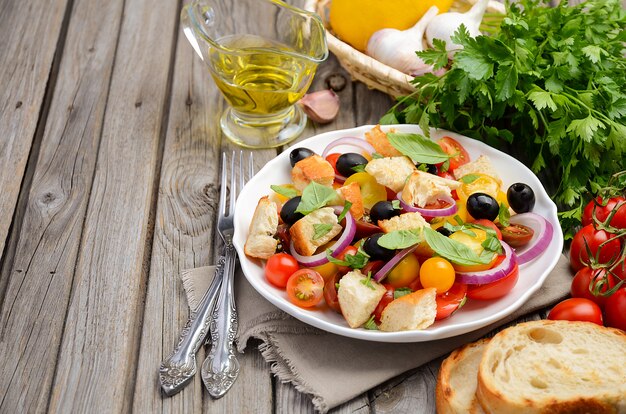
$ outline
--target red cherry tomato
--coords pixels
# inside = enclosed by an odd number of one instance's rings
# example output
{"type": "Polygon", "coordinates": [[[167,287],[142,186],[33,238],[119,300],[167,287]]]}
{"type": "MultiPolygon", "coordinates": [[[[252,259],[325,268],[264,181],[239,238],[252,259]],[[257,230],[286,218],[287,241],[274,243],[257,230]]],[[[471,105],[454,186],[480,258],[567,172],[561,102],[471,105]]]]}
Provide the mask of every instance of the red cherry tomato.
{"type": "Polygon", "coordinates": [[[382,232],[382,229],[376,225],[359,220],[356,223],[356,229],[355,240],[358,240],[366,238],[374,234],[382,232]]]}
{"type": "Polygon", "coordinates": [[[605,318],[606,326],[617,328],[626,331],[626,287],[622,287],[615,292],[611,296],[607,298],[605,305],[605,318]]]}
{"type": "Polygon", "coordinates": [[[331,154],[327,155],[325,159],[330,163],[334,170],[336,175],[341,175],[338,171],[336,166],[337,160],[342,154],[340,153],[333,153],[331,154]]]}
{"type": "Polygon", "coordinates": [[[291,275],[287,283],[286,289],[289,300],[294,304],[301,307],[311,307],[316,305],[322,300],[324,285],[324,281],[321,275],[315,271],[307,268],[301,269],[291,275]]]}
{"type": "Polygon", "coordinates": [[[584,267],[576,273],[571,285],[571,296],[577,298],[586,298],[596,303],[602,308],[604,308],[607,297],[600,295],[595,296],[592,292],[599,288],[600,293],[605,292],[615,286],[615,278],[604,269],[594,270],[588,267],[584,267]]]}
{"type": "Polygon", "coordinates": [[[602,206],[603,201],[600,197],[596,198],[598,205],[592,200],[588,203],[583,212],[582,221],[583,227],[593,222],[592,216],[595,206],[595,212],[596,218],[603,223],[620,202],[622,204],[611,220],[610,224],[615,227],[621,229],[626,229],[626,198],[619,196],[619,197],[615,197],[608,200],[605,206],[602,206]]]}
{"type": "Polygon", "coordinates": [[[452,156],[449,160],[450,162],[449,171],[452,171],[461,165],[468,163],[470,160],[469,154],[462,145],[452,138],[447,136],[446,136],[437,141],[437,142],[444,152],[452,156]]]}
{"type": "Polygon", "coordinates": [[[491,221],[487,219],[479,219],[472,222],[475,224],[490,228],[496,232],[496,235],[499,240],[502,240],[503,238],[502,232],[500,230],[496,225],[496,224],[491,221]]]}
{"type": "Polygon", "coordinates": [[[387,201],[390,201],[397,200],[397,193],[387,187],[385,187],[387,194],[387,201]]]}
{"type": "Polygon", "coordinates": [[[467,285],[456,281],[448,291],[436,296],[437,312],[435,320],[441,320],[447,318],[464,304],[467,294],[467,285]]]}
{"type": "Polygon", "coordinates": [[[323,295],[327,305],[332,309],[341,314],[341,309],[339,303],[337,293],[337,289],[336,284],[341,280],[341,276],[338,272],[334,277],[325,282],[323,290],[323,295]]]}
{"type": "Polygon", "coordinates": [[[390,285],[386,283],[382,285],[387,289],[374,311],[374,316],[376,321],[380,323],[381,319],[382,313],[386,306],[394,300],[394,296],[395,288],[390,285]]]}
{"type": "Polygon", "coordinates": [[[584,321],[595,323],[603,327],[602,311],[599,306],[591,300],[583,298],[570,298],[559,303],[548,313],[548,319],[553,320],[584,321]]]}
{"type": "Polygon", "coordinates": [[[527,226],[520,224],[510,224],[509,226],[503,227],[501,229],[502,238],[506,243],[515,248],[524,246],[529,243],[532,238],[534,234],[534,230],[527,226]]]}
{"type": "MultiPolygon", "coordinates": [[[[336,257],[339,261],[340,260],[344,261],[346,256],[349,255],[353,256],[357,254],[358,250],[357,248],[351,245],[349,245],[336,257]]],[[[351,270],[351,268],[347,266],[342,266],[338,265],[338,269],[339,273],[344,274],[351,270]]]]}
{"type": "Polygon", "coordinates": [[[468,285],[468,289],[467,294],[468,298],[475,300],[490,300],[499,298],[504,296],[510,292],[516,284],[519,277],[519,269],[517,263],[511,272],[506,276],[494,282],[480,285],[468,285]]]}
{"type": "Polygon", "coordinates": [[[570,263],[572,268],[576,271],[582,269],[585,265],[589,263],[589,258],[585,241],[593,257],[598,259],[599,263],[606,263],[613,259],[617,258],[620,253],[620,241],[612,235],[603,230],[597,230],[591,224],[582,228],[574,237],[570,249],[570,263]]]}
{"type": "Polygon", "coordinates": [[[281,288],[285,288],[288,280],[291,275],[299,269],[298,261],[290,255],[286,253],[278,253],[271,256],[268,260],[265,269],[265,275],[268,281],[275,286],[281,288]]]}
{"type": "Polygon", "coordinates": [[[370,272],[374,275],[384,266],[385,262],[380,260],[374,260],[376,261],[371,261],[366,264],[361,270],[361,272],[365,275],[366,275],[370,272]]]}

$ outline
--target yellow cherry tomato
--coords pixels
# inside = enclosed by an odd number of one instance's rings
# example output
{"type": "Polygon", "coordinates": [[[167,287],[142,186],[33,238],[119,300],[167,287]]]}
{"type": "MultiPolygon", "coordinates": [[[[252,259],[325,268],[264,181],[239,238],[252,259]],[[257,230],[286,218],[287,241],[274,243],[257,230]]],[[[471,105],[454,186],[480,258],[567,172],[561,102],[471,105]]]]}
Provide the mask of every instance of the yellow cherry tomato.
{"type": "Polygon", "coordinates": [[[507,198],[506,193],[502,191],[499,191],[497,196],[496,199],[499,205],[503,204],[508,208],[509,208],[509,204],[507,198]]]}
{"type": "Polygon", "coordinates": [[[420,283],[425,288],[435,288],[438,294],[446,292],[453,286],[455,279],[455,270],[451,263],[445,259],[440,257],[432,257],[423,262],[420,269],[420,283]]]}
{"type": "Polygon", "coordinates": [[[344,186],[348,185],[354,182],[358,183],[360,188],[364,207],[368,209],[371,209],[373,205],[380,201],[387,201],[387,192],[384,186],[378,183],[375,178],[366,172],[359,172],[352,175],[346,179],[344,186]]]}
{"type": "Polygon", "coordinates": [[[420,265],[418,259],[413,254],[409,254],[399,262],[390,272],[384,280],[384,283],[388,283],[395,288],[407,287],[412,282],[419,276],[420,265]]]}
{"type": "Polygon", "coordinates": [[[463,184],[456,190],[460,201],[461,201],[465,204],[470,195],[477,192],[484,193],[490,195],[495,199],[496,199],[500,190],[500,184],[493,178],[484,174],[470,174],[476,178],[469,182],[463,182],[463,177],[459,180],[463,184]]]}
{"type": "Polygon", "coordinates": [[[321,275],[325,282],[329,281],[333,277],[337,274],[338,270],[338,266],[332,263],[328,262],[326,263],[318,266],[312,267],[310,268],[316,271],[321,275]]]}
{"type": "Polygon", "coordinates": [[[456,201],[457,207],[457,212],[452,215],[444,217],[437,217],[432,219],[429,224],[431,228],[435,230],[440,227],[441,227],[447,222],[455,226],[459,225],[468,221],[468,217],[472,217],[467,213],[466,203],[459,200],[456,201]],[[457,220],[457,218],[461,220],[461,224],[457,220]]]}
{"type": "MultiPolygon", "coordinates": [[[[484,250],[482,243],[487,239],[487,233],[480,229],[473,228],[468,230],[474,235],[461,231],[455,232],[449,236],[449,238],[465,245],[474,251],[477,255],[481,255],[484,250]]],[[[490,269],[494,265],[498,255],[494,252],[492,259],[488,264],[466,265],[453,264],[453,266],[457,271],[464,272],[472,272],[490,269]]]]}

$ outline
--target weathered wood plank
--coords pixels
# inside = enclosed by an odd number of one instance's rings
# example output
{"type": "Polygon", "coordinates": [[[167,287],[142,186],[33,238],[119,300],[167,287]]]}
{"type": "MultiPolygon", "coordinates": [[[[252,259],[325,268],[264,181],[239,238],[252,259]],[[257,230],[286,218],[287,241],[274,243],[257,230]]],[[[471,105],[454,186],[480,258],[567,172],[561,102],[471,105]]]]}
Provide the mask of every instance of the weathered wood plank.
{"type": "Polygon", "coordinates": [[[82,231],[82,225],[92,182],[120,21],[123,1],[114,1],[96,5],[94,1],[75,1],[47,122],[43,137],[31,187],[12,265],[5,267],[1,278],[10,280],[0,316],[2,335],[0,346],[0,412],[43,412],[47,406],[59,348],[82,231]]]}
{"type": "MultiPolygon", "coordinates": [[[[61,27],[69,0],[55,0],[47,2],[45,7],[39,2],[31,0],[25,1],[13,1],[7,0],[0,2],[0,66],[3,70],[0,74],[0,132],[0,216],[0,261],[1,261],[18,198],[30,151],[40,117],[43,111],[43,102],[62,28],[61,27]]],[[[0,278],[0,301],[6,284],[6,280],[0,278]]]]}
{"type": "Polygon", "coordinates": [[[130,411],[135,380],[136,360],[143,313],[143,302],[150,254],[151,233],[154,210],[156,175],[160,161],[162,126],[170,87],[168,78],[179,5],[175,2],[162,3],[157,8],[153,2],[142,0],[125,1],[121,27],[92,191],[90,196],[81,245],[50,404],[52,412],[88,412],[94,410],[116,412],[130,411]]]}

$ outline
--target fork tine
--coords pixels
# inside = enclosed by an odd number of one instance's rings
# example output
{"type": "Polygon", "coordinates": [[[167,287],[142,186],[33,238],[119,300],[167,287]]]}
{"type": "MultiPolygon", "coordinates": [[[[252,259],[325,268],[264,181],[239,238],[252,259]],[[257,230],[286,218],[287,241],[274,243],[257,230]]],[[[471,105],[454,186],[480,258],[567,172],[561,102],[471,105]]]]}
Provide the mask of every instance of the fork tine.
{"type": "Polygon", "coordinates": [[[254,153],[250,152],[249,157],[249,167],[248,180],[252,179],[252,178],[254,175],[254,167],[253,158],[253,154],[254,153]]]}
{"type": "Polygon", "coordinates": [[[231,168],[230,191],[230,195],[229,210],[227,215],[231,216],[234,212],[235,203],[237,195],[237,191],[236,171],[235,167],[236,159],[236,154],[233,150],[231,158],[231,168]]]}
{"type": "Polygon", "coordinates": [[[240,192],[243,188],[245,184],[246,180],[244,173],[245,165],[244,167],[243,156],[243,151],[240,151],[239,158],[239,180],[240,184],[239,189],[240,192]]]}
{"type": "Polygon", "coordinates": [[[220,195],[218,207],[218,214],[224,214],[225,210],[226,200],[226,191],[227,185],[226,178],[227,174],[226,159],[226,154],[224,151],[222,154],[221,182],[220,195]]]}

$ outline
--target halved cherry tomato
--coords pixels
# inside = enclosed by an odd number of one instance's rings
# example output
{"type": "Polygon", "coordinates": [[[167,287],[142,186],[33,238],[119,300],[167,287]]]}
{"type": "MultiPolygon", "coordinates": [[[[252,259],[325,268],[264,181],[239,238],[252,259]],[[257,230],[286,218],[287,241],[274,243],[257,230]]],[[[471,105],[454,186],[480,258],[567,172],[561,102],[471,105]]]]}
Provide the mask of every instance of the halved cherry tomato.
{"type": "Polygon", "coordinates": [[[499,183],[493,177],[483,174],[471,174],[476,176],[474,180],[470,182],[463,182],[463,177],[461,177],[461,186],[456,189],[460,201],[466,202],[470,195],[477,192],[485,193],[491,196],[496,200],[501,189],[499,183]]]}
{"type": "Polygon", "coordinates": [[[419,272],[421,285],[425,288],[433,287],[437,290],[437,294],[443,293],[449,290],[453,286],[456,274],[452,264],[445,259],[438,257],[432,257],[423,262],[419,272]]]}
{"type": "Polygon", "coordinates": [[[332,309],[341,314],[341,309],[339,303],[337,293],[337,289],[336,284],[341,280],[342,274],[336,273],[332,278],[324,282],[323,294],[326,304],[332,309]]]}
{"type": "Polygon", "coordinates": [[[599,293],[602,293],[614,287],[616,283],[614,277],[604,269],[594,270],[588,267],[584,267],[576,273],[571,285],[571,293],[572,297],[585,298],[594,302],[604,309],[607,297],[600,294],[595,296],[593,292],[597,289],[599,289],[599,293]]]}
{"type": "Polygon", "coordinates": [[[386,187],[378,183],[375,178],[366,172],[359,172],[349,176],[343,185],[348,185],[354,182],[358,182],[360,189],[364,207],[367,209],[371,209],[373,205],[380,201],[387,201],[387,192],[386,187]]]}
{"type": "Polygon", "coordinates": [[[271,256],[266,263],[265,271],[265,275],[268,281],[275,286],[281,288],[286,288],[287,282],[291,275],[299,269],[299,265],[295,258],[286,253],[278,253],[271,256]]]}
{"type": "Polygon", "coordinates": [[[534,234],[534,230],[527,226],[520,224],[516,224],[510,223],[510,225],[505,227],[500,227],[502,235],[502,240],[506,242],[510,246],[516,248],[525,246],[532,239],[534,234]]]}
{"type": "Polygon", "coordinates": [[[382,229],[376,225],[360,220],[356,221],[356,233],[354,239],[358,240],[366,238],[374,234],[382,232],[382,229]]]}
{"type": "Polygon", "coordinates": [[[467,285],[456,281],[449,290],[436,296],[437,312],[435,320],[441,320],[448,317],[463,305],[467,295],[467,285]]]}
{"type": "Polygon", "coordinates": [[[583,298],[570,298],[558,303],[548,314],[547,318],[551,320],[585,321],[594,323],[603,326],[602,312],[599,306],[591,300],[583,298]]]}
{"type": "Polygon", "coordinates": [[[385,283],[382,285],[387,289],[385,293],[379,302],[373,313],[376,321],[380,323],[381,319],[382,312],[388,304],[394,300],[394,296],[395,288],[389,284],[385,283]]]}
{"type": "Polygon", "coordinates": [[[475,224],[490,228],[496,232],[496,235],[499,240],[503,240],[503,236],[500,230],[496,225],[496,224],[489,220],[485,219],[479,219],[472,222],[475,224]]]}
{"type": "Polygon", "coordinates": [[[388,284],[395,288],[406,287],[410,285],[419,275],[420,265],[418,259],[413,254],[409,254],[398,263],[388,274],[384,280],[388,284]]]}
{"type": "Polygon", "coordinates": [[[457,168],[461,165],[468,163],[470,160],[469,154],[462,145],[452,138],[447,136],[446,136],[437,141],[437,142],[444,152],[453,156],[449,159],[450,163],[449,170],[453,170],[457,168]]]}
{"type": "Polygon", "coordinates": [[[361,270],[361,272],[365,275],[367,275],[370,271],[373,275],[384,266],[385,262],[381,260],[377,260],[373,261],[369,261],[361,270]]]}
{"type": "Polygon", "coordinates": [[[301,307],[311,307],[317,305],[321,300],[323,296],[324,281],[321,275],[317,272],[311,269],[305,268],[306,269],[301,269],[292,274],[287,283],[286,289],[289,300],[294,304],[301,307]]]}
{"type": "Polygon", "coordinates": [[[519,269],[517,263],[511,272],[506,276],[494,282],[480,285],[468,285],[468,290],[467,294],[468,298],[475,300],[490,300],[499,298],[504,296],[511,291],[517,282],[519,275],[519,269]]]}
{"type": "Polygon", "coordinates": [[[603,230],[598,230],[594,228],[593,223],[584,227],[576,233],[571,244],[570,251],[570,262],[571,266],[576,272],[589,263],[588,247],[591,253],[592,257],[597,258],[599,263],[607,263],[611,260],[613,260],[619,256],[621,247],[619,238],[603,230]]]}
{"type": "Polygon", "coordinates": [[[318,266],[315,266],[310,268],[318,272],[323,278],[325,282],[325,283],[332,278],[339,272],[338,267],[338,266],[333,263],[329,262],[326,263],[318,266]]]}
{"type": "Polygon", "coordinates": [[[342,154],[340,153],[332,153],[328,155],[327,155],[325,159],[330,163],[334,170],[336,175],[341,175],[338,171],[336,166],[337,160],[342,154]]]}
{"type": "Polygon", "coordinates": [[[605,318],[606,326],[617,328],[626,331],[626,287],[622,287],[612,294],[607,300],[605,306],[605,318]]]}

